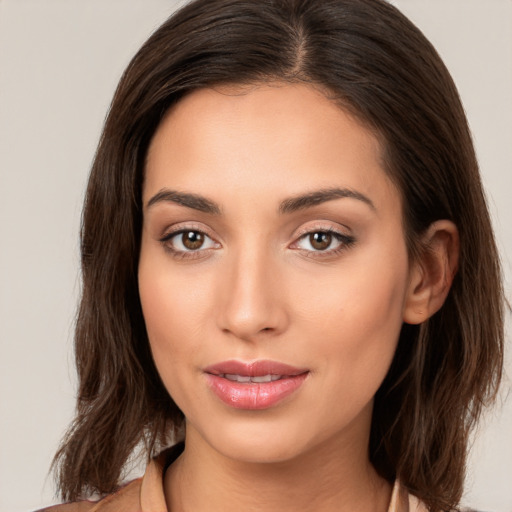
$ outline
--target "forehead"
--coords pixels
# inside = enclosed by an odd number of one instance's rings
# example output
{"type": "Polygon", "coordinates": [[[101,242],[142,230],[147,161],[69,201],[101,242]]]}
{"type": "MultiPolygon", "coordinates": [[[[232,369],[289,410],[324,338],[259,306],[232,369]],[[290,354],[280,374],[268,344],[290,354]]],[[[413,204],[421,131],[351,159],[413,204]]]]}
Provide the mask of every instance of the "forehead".
{"type": "Polygon", "coordinates": [[[308,189],[337,186],[356,188],[366,194],[398,193],[382,169],[380,144],[374,134],[316,87],[303,84],[277,84],[226,86],[195,91],[186,96],[167,113],[153,137],[147,156],[144,192],[145,197],[163,187],[191,190],[209,196],[223,187],[235,191],[259,191],[268,195],[280,187],[282,196],[292,195],[308,189]]]}

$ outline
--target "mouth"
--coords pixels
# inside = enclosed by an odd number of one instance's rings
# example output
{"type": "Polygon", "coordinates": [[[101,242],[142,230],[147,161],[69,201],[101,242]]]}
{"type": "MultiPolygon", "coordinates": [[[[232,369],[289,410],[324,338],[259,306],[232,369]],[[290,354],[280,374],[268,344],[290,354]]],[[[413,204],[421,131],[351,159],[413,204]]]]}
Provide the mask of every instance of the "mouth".
{"type": "Polygon", "coordinates": [[[260,376],[253,376],[253,377],[245,375],[231,374],[219,374],[218,376],[229,380],[234,382],[243,383],[263,383],[270,382],[282,379],[282,378],[286,376],[280,375],[267,374],[260,376]]]}
{"type": "Polygon", "coordinates": [[[218,398],[227,405],[237,409],[258,410],[270,408],[276,405],[297,391],[305,381],[310,370],[295,367],[274,361],[257,361],[249,363],[233,360],[215,364],[204,369],[209,387],[218,398]]]}

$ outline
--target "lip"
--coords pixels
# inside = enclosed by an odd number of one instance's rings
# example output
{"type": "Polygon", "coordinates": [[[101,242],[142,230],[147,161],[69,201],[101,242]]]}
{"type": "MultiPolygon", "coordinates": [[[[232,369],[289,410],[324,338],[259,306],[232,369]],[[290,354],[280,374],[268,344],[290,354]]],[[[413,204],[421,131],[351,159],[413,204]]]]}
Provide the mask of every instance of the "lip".
{"type": "Polygon", "coordinates": [[[294,367],[283,363],[267,360],[260,360],[252,362],[245,362],[234,360],[230,360],[211,365],[204,369],[209,387],[225,404],[237,409],[258,410],[266,409],[276,405],[299,389],[306,379],[309,373],[307,369],[294,367]],[[226,374],[237,375],[244,377],[261,377],[266,375],[281,376],[278,380],[267,382],[239,382],[231,380],[225,377],[226,374]]]}
{"type": "Polygon", "coordinates": [[[235,360],[229,360],[206,367],[203,372],[215,375],[230,374],[234,374],[253,377],[267,375],[267,374],[278,375],[295,376],[307,372],[307,368],[299,368],[286,364],[270,360],[258,360],[251,362],[246,362],[235,360]]]}

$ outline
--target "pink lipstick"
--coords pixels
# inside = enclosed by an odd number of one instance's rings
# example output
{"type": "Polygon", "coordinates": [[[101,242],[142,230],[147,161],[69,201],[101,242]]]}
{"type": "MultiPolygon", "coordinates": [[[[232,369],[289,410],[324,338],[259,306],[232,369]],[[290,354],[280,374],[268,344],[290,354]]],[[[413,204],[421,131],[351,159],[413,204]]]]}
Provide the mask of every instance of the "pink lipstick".
{"type": "Polygon", "coordinates": [[[249,363],[234,360],[230,360],[213,365],[204,369],[210,388],[223,402],[232,407],[241,409],[258,410],[265,409],[273,406],[299,389],[307,377],[309,371],[274,361],[262,360],[249,363]]]}

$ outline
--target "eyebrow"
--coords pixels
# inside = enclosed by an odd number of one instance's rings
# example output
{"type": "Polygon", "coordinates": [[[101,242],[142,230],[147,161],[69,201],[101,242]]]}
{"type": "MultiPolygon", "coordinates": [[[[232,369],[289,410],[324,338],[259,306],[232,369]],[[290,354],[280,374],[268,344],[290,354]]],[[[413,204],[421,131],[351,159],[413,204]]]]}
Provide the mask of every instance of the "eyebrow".
{"type": "Polygon", "coordinates": [[[373,202],[365,195],[353,190],[345,188],[329,188],[315,191],[287,199],[280,204],[279,211],[283,214],[291,213],[318,205],[328,201],[343,198],[351,198],[361,201],[369,206],[373,211],[377,211],[373,202]]]}
{"type": "Polygon", "coordinates": [[[166,189],[162,189],[149,200],[146,206],[148,208],[160,202],[172,202],[182,206],[197,210],[209,214],[220,215],[221,211],[220,207],[213,201],[208,199],[203,196],[191,193],[187,193],[166,189]]]}
{"type": "MultiPolygon", "coordinates": [[[[365,195],[353,190],[345,188],[329,188],[319,190],[289,198],[281,202],[279,208],[279,213],[283,214],[287,214],[302,210],[333,200],[343,198],[351,198],[361,201],[366,204],[374,211],[377,211],[374,203],[365,195]]],[[[180,192],[168,189],[162,189],[147,202],[146,209],[160,202],[170,202],[206,213],[216,215],[221,215],[221,209],[219,205],[213,201],[201,195],[190,193],[180,192]]]]}

